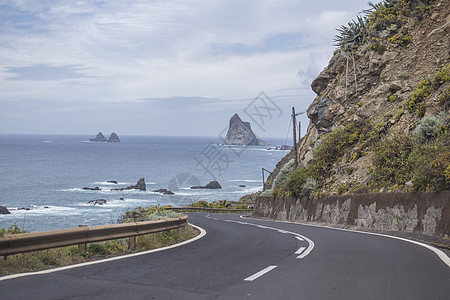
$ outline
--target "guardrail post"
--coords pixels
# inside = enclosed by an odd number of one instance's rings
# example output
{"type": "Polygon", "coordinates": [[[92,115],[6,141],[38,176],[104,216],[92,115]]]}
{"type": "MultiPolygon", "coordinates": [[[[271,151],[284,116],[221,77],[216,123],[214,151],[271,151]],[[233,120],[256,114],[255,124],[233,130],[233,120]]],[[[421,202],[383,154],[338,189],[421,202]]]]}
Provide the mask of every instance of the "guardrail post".
{"type": "MultiPolygon", "coordinates": [[[[83,243],[85,244],[80,244],[78,245],[78,249],[83,252],[86,252],[87,248],[87,243],[83,243]]],[[[89,226],[87,225],[79,225],[80,228],[87,227],[89,226]]]]}
{"type": "Polygon", "coordinates": [[[129,245],[128,249],[131,250],[135,250],[136,240],[136,236],[133,236],[129,237],[129,245]]]}

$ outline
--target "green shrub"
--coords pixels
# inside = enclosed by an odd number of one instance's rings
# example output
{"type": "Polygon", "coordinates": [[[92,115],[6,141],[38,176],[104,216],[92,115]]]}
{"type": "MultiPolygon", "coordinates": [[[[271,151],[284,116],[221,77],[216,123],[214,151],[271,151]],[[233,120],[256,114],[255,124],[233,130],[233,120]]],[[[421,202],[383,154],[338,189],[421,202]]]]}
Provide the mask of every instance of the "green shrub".
{"type": "Polygon", "coordinates": [[[428,98],[442,85],[450,81],[450,64],[448,63],[436,72],[431,77],[420,82],[413,92],[411,93],[407,107],[412,111],[419,117],[422,118],[425,113],[425,103],[428,98]]]}
{"type": "Polygon", "coordinates": [[[161,206],[157,205],[158,206],[141,207],[137,207],[131,210],[128,210],[117,219],[118,223],[136,222],[151,221],[163,219],[177,218],[181,215],[171,210],[167,210],[165,206],[161,206]]]}
{"type": "Polygon", "coordinates": [[[424,144],[433,140],[433,139],[437,137],[439,128],[442,124],[442,122],[438,117],[434,116],[429,116],[422,118],[419,124],[415,129],[413,134],[414,134],[415,139],[416,143],[420,144],[424,144]]]}
{"type": "Polygon", "coordinates": [[[287,187],[292,196],[299,197],[303,196],[303,190],[307,179],[310,175],[307,169],[303,167],[300,168],[290,173],[289,178],[287,182],[287,187]]]}
{"type": "Polygon", "coordinates": [[[450,181],[446,174],[447,171],[450,166],[450,149],[448,145],[446,146],[440,140],[430,145],[423,145],[415,148],[411,155],[410,160],[414,170],[412,181],[417,190],[421,191],[438,190],[443,190],[449,188],[450,181]]]}
{"type": "Polygon", "coordinates": [[[1,228],[0,231],[0,236],[1,236],[5,234],[16,234],[27,233],[28,231],[20,229],[15,223],[8,228],[1,228]]]}
{"type": "Polygon", "coordinates": [[[289,173],[290,173],[294,166],[294,159],[291,159],[284,165],[275,178],[272,186],[275,187],[281,185],[286,182],[286,181],[288,178],[289,173]]]}
{"type": "Polygon", "coordinates": [[[87,245],[87,250],[88,254],[95,255],[106,255],[110,254],[110,250],[106,247],[104,243],[91,243],[87,245]]]}
{"type": "Polygon", "coordinates": [[[373,172],[374,180],[371,181],[375,188],[388,188],[395,184],[403,184],[411,179],[412,167],[408,160],[409,156],[413,149],[413,143],[412,139],[406,136],[396,137],[380,141],[374,148],[373,167],[373,172]]]}
{"type": "Polygon", "coordinates": [[[201,200],[196,202],[190,205],[193,207],[200,207],[207,208],[209,207],[209,203],[208,202],[204,200],[201,200]]]}
{"type": "Polygon", "coordinates": [[[319,181],[329,176],[330,175],[330,171],[334,163],[339,160],[348,149],[360,138],[361,128],[351,125],[344,128],[339,128],[327,135],[326,137],[322,138],[320,143],[316,143],[316,146],[314,150],[313,162],[310,169],[311,177],[319,181]]]}

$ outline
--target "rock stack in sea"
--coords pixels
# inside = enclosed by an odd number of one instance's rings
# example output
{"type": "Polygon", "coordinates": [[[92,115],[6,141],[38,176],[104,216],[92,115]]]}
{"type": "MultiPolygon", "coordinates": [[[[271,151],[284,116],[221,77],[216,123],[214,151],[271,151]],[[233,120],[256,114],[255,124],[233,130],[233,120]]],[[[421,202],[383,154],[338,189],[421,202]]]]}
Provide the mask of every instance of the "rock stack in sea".
{"type": "Polygon", "coordinates": [[[129,186],[124,188],[120,188],[110,189],[116,191],[130,190],[135,189],[143,191],[146,191],[146,187],[145,180],[144,178],[140,178],[136,185],[129,186]]]}
{"type": "Polygon", "coordinates": [[[270,145],[262,140],[258,139],[252,130],[249,122],[243,122],[237,113],[232,116],[229,122],[229,128],[223,145],[238,145],[242,146],[257,145],[270,145]]]}
{"type": "Polygon", "coordinates": [[[107,142],[107,140],[102,133],[103,132],[99,132],[95,138],[92,138],[88,140],[91,142],[107,142]]]}
{"type": "Polygon", "coordinates": [[[110,138],[109,136],[108,142],[119,143],[120,143],[120,140],[117,134],[113,132],[112,134],[111,132],[110,138]]]}
{"type": "Polygon", "coordinates": [[[92,138],[88,140],[91,142],[105,142],[120,143],[120,140],[117,134],[113,132],[110,136],[109,139],[106,139],[102,132],[99,132],[95,138],[92,138]]]}
{"type": "Polygon", "coordinates": [[[191,189],[222,189],[222,187],[218,181],[210,181],[209,183],[204,186],[192,186],[191,189]]]}

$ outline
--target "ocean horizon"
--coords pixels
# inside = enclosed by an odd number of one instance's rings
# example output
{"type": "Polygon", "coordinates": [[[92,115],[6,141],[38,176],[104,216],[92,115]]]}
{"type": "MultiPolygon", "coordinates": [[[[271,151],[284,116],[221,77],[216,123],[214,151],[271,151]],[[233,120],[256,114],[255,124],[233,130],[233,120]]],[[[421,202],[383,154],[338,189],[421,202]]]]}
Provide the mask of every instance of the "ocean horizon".
{"type": "MultiPolygon", "coordinates": [[[[96,135],[20,134],[0,134],[0,178],[1,206],[6,206],[12,214],[0,215],[0,228],[8,227],[14,224],[21,228],[32,232],[77,227],[81,225],[103,225],[116,223],[119,216],[127,210],[140,206],[161,205],[184,206],[200,200],[211,202],[218,200],[238,201],[240,197],[262,189],[261,168],[272,170],[276,164],[287,152],[275,149],[271,146],[222,146],[220,137],[192,137],[119,135],[120,143],[88,142],[96,135]],[[224,187],[218,190],[191,190],[190,186],[206,184],[215,179],[224,187]],[[145,178],[147,191],[129,190],[111,190],[134,185],[141,178],[145,178]],[[164,195],[152,191],[163,188],[173,191],[175,195],[164,195]],[[99,199],[107,200],[105,205],[93,205],[88,202],[99,199]],[[87,188],[99,188],[95,190],[82,189],[87,188]]],[[[287,143],[285,139],[277,138],[265,138],[267,142],[277,146],[287,143]]]]}

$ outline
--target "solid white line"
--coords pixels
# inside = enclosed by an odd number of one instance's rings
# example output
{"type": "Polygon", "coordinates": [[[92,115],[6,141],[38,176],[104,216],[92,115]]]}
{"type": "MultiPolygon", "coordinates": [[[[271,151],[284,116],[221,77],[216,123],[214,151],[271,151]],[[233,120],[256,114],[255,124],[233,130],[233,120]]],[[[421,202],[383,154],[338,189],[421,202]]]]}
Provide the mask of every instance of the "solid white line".
{"type": "Polygon", "coordinates": [[[0,277],[0,281],[22,277],[36,275],[48,274],[51,273],[66,270],[87,266],[102,263],[134,257],[153,253],[174,248],[188,244],[197,240],[205,236],[207,232],[202,228],[196,225],[190,224],[193,227],[199,230],[200,234],[193,238],[173,245],[156,249],[125,255],[94,261],[88,262],[72,265],[65,266],[52,269],[33,272],[23,273],[4,276],[0,277]]]}
{"type": "MultiPolygon", "coordinates": [[[[266,221],[295,224],[312,227],[326,228],[328,229],[344,231],[355,233],[372,235],[391,238],[415,244],[423,247],[428,249],[432,251],[450,268],[450,258],[441,250],[426,244],[412,240],[400,237],[383,234],[370,232],[360,231],[349,229],[338,228],[329,226],[320,225],[285,221],[273,220],[257,219],[252,219],[254,220],[266,221]]],[[[253,218],[245,218],[247,219],[251,219],[253,218]]]]}
{"type": "Polygon", "coordinates": [[[270,266],[244,279],[244,281],[253,281],[258,278],[272,270],[278,266],[270,266]]]}

